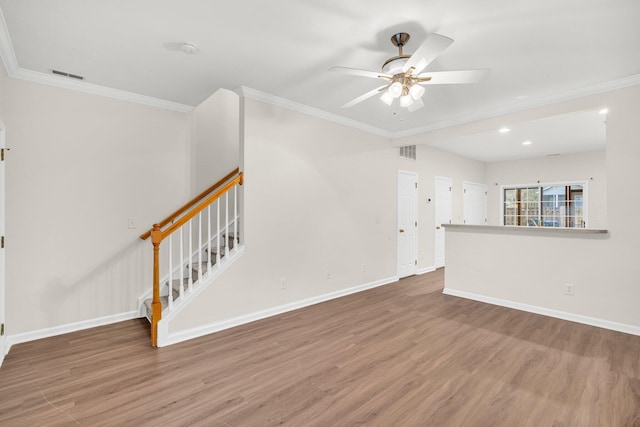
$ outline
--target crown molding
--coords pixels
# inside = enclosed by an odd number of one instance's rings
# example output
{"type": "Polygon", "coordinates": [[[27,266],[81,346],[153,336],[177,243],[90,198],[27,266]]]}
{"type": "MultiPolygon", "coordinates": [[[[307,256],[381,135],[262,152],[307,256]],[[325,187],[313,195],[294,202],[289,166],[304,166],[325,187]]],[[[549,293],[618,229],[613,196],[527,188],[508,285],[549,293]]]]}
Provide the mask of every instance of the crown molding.
{"type": "Polygon", "coordinates": [[[233,91],[242,97],[259,101],[305,114],[311,116],[364,131],[376,135],[391,139],[394,136],[392,132],[335,114],[313,107],[312,107],[270,94],[243,86],[241,86],[233,90],[233,91]]]}
{"type": "Polygon", "coordinates": [[[65,77],[47,74],[30,70],[23,69],[19,67],[15,53],[2,11],[0,10],[0,59],[9,77],[45,84],[62,88],[86,93],[159,108],[184,113],[189,113],[195,110],[193,106],[178,103],[148,96],[102,86],[78,80],[69,79],[65,77]]]}
{"type": "Polygon", "coordinates": [[[16,58],[3,14],[0,8],[0,59],[8,75],[12,78],[12,75],[18,67],[16,58]]]}
{"type": "Polygon", "coordinates": [[[607,92],[640,84],[640,74],[630,76],[581,88],[563,92],[553,95],[539,98],[525,102],[495,108],[482,112],[461,116],[454,118],[437,122],[429,125],[395,132],[392,133],[392,139],[398,139],[404,137],[416,135],[472,122],[498,117],[531,109],[543,107],[558,103],[607,92]]]}
{"type": "MultiPolygon", "coordinates": [[[[528,101],[461,116],[414,128],[395,132],[386,130],[319,109],[292,101],[253,89],[242,86],[233,90],[240,96],[260,101],[347,126],[390,139],[397,139],[500,116],[571,100],[640,84],[640,73],[623,78],[528,101]]],[[[9,77],[22,79],[82,92],[184,113],[191,113],[195,107],[188,105],[93,84],[20,68],[13,48],[4,17],[0,8],[0,59],[9,77]]]]}
{"type": "Polygon", "coordinates": [[[195,110],[193,106],[178,103],[170,101],[107,87],[59,76],[51,75],[26,69],[18,68],[11,77],[77,91],[83,92],[89,94],[107,97],[120,100],[159,108],[184,113],[189,113],[195,110]]]}

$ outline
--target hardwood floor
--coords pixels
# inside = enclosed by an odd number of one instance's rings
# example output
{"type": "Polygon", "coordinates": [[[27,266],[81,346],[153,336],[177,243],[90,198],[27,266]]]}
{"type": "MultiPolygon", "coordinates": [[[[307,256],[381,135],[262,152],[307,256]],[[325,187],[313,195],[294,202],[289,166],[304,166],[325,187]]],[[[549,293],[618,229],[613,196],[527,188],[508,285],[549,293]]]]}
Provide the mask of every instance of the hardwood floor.
{"type": "Polygon", "coordinates": [[[443,271],[431,273],[165,348],[153,349],[148,346],[148,324],[141,319],[13,346],[0,371],[0,425],[5,426],[115,426],[268,426],[281,424],[299,426],[640,426],[640,337],[610,331],[443,295],[443,271]]]}

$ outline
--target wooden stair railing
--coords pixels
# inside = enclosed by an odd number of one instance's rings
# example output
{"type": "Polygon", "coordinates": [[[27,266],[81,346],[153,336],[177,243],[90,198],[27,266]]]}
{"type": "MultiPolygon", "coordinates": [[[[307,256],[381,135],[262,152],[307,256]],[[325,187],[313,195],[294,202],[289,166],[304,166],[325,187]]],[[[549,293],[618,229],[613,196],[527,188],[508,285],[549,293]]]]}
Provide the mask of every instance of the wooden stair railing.
{"type": "MultiPolygon", "coordinates": [[[[221,233],[220,220],[220,203],[217,204],[217,262],[220,262],[220,251],[229,251],[228,233],[229,199],[228,193],[238,185],[243,185],[244,175],[237,168],[184,205],[162,221],[152,226],[154,227],[139,237],[144,240],[150,237],[153,247],[153,294],[151,306],[151,343],[152,347],[157,347],[158,323],[162,317],[162,309],[160,285],[160,244],[178,230],[189,222],[189,233],[188,237],[190,249],[188,257],[188,263],[191,267],[193,263],[193,258],[191,239],[192,233],[190,220],[199,215],[199,226],[198,237],[202,236],[201,213],[226,194],[225,217],[225,248],[220,247],[220,237],[221,233]],[[168,228],[162,229],[169,224],[168,228]]],[[[207,212],[209,224],[208,245],[208,261],[213,267],[211,243],[210,208],[207,212]]],[[[237,238],[237,192],[234,191],[234,238],[237,238]]],[[[198,244],[198,263],[202,265],[202,243],[201,240],[198,244]]],[[[169,282],[172,282],[171,252],[169,258],[169,282]]],[[[180,231],[180,259],[183,263],[182,248],[182,231],[180,231]]],[[[192,277],[190,272],[188,285],[192,286],[192,277]]],[[[172,296],[169,295],[169,307],[172,307],[172,296]]],[[[180,297],[184,292],[181,284],[180,291],[180,297]]],[[[171,238],[168,245],[171,249],[171,238]]],[[[183,281],[182,276],[178,280],[183,281]]]]}
{"type": "MultiPolygon", "coordinates": [[[[171,222],[198,202],[221,186],[230,179],[239,173],[239,168],[235,168],[235,169],[222,178],[214,184],[196,196],[180,208],[164,219],[157,224],[162,228],[171,222]]],[[[144,240],[149,238],[153,230],[153,227],[139,237],[144,240]]]]}

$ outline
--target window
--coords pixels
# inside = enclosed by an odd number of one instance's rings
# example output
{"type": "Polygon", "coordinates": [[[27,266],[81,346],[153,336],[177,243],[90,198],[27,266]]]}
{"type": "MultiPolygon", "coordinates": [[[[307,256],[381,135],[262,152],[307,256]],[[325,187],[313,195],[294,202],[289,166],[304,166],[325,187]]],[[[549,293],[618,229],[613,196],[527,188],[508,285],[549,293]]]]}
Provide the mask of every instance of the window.
{"type": "Polygon", "coordinates": [[[586,194],[586,182],[578,183],[542,184],[522,186],[511,186],[503,187],[503,225],[511,226],[557,227],[574,228],[586,228],[585,202],[586,194]]]}

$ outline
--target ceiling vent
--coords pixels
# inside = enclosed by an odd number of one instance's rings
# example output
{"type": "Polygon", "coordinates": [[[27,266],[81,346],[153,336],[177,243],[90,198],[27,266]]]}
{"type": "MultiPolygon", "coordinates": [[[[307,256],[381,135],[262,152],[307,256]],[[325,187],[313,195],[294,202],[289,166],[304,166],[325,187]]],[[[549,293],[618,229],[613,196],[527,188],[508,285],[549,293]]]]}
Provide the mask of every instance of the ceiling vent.
{"type": "Polygon", "coordinates": [[[66,72],[53,69],[51,70],[52,74],[54,74],[62,76],[79,80],[84,80],[84,77],[82,76],[69,73],[66,72]]]}
{"type": "Polygon", "coordinates": [[[400,147],[400,158],[412,160],[416,160],[416,145],[411,145],[409,146],[404,146],[400,147]]]}

